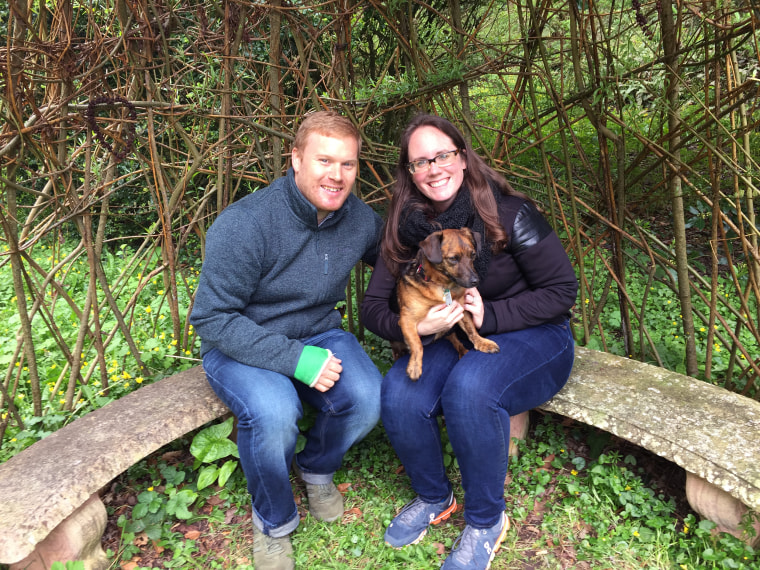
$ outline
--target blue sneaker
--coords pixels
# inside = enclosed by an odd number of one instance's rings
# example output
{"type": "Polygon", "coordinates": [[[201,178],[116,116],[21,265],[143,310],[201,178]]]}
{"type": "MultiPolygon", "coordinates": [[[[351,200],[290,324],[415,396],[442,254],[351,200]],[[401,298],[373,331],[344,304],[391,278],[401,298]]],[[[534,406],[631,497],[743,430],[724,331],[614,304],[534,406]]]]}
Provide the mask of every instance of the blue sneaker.
{"type": "Polygon", "coordinates": [[[445,520],[456,510],[457,504],[452,491],[447,499],[439,503],[428,503],[417,497],[405,505],[385,531],[385,542],[393,548],[397,548],[416,543],[424,537],[430,524],[436,525],[445,520]]]}
{"type": "Polygon", "coordinates": [[[486,529],[476,529],[468,524],[455,542],[451,552],[441,567],[441,570],[488,570],[494,557],[506,535],[510,525],[509,520],[505,513],[502,513],[499,522],[490,528],[486,529]]]}

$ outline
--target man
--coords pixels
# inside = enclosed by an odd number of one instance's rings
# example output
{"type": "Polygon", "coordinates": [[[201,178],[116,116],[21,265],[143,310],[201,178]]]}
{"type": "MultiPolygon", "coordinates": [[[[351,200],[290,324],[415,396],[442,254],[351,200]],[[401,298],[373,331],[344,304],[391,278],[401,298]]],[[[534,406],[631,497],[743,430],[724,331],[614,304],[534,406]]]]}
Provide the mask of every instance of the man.
{"type": "Polygon", "coordinates": [[[374,266],[378,252],[382,223],[380,217],[351,192],[357,173],[361,138],[353,124],[333,111],[308,114],[297,132],[292,153],[292,167],[284,177],[227,207],[208,230],[205,256],[191,320],[202,340],[202,361],[210,386],[237,417],[240,460],[252,498],[254,533],[254,564],[257,570],[294,569],[290,536],[300,522],[289,479],[290,466],[306,484],[310,513],[319,520],[332,521],[343,516],[343,500],[332,480],[348,448],[362,439],[378,422],[381,375],[354,336],[340,329],[341,319],[335,303],[343,301],[351,269],[360,259],[374,266]],[[305,448],[295,457],[299,418],[303,416],[302,400],[317,409],[316,424],[307,432],[305,448]]]}

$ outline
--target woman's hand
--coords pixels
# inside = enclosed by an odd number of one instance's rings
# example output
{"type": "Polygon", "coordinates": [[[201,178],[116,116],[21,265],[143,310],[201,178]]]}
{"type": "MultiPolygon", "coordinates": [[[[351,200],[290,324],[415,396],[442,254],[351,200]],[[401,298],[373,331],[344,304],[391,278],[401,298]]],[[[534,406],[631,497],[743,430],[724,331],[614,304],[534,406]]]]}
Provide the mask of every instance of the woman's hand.
{"type": "Polygon", "coordinates": [[[342,371],[342,361],[331,354],[327,364],[318,378],[316,383],[312,386],[316,391],[325,392],[332,388],[339,379],[342,371]]]}
{"type": "Polygon", "coordinates": [[[484,304],[481,296],[479,292],[476,288],[471,288],[466,290],[464,300],[465,302],[464,309],[471,313],[474,325],[478,329],[480,329],[483,323],[484,315],[484,304]]]}
{"type": "Polygon", "coordinates": [[[464,313],[464,308],[458,302],[454,301],[451,305],[442,304],[432,307],[425,318],[418,323],[417,330],[420,336],[424,336],[447,331],[460,321],[464,313]]]}

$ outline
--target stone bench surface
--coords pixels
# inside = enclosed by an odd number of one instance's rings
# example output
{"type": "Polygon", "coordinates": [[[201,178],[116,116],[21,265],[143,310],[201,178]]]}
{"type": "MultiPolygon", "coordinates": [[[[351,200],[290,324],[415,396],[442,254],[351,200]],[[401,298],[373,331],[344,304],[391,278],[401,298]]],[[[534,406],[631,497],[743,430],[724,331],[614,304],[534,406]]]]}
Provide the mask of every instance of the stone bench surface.
{"type": "Polygon", "coordinates": [[[189,432],[229,412],[208,385],[201,367],[195,367],[141,388],[78,419],[33,445],[0,466],[0,562],[10,563],[22,560],[61,522],[117,476],[151,453],[189,432]]]}
{"type": "Polygon", "coordinates": [[[602,429],[662,456],[724,490],[751,508],[760,512],[760,403],[716,386],[655,366],[609,354],[577,347],[573,373],[565,388],[541,408],[602,429]]]}
{"type": "MultiPolygon", "coordinates": [[[[207,384],[202,368],[196,367],[144,387],[69,424],[0,465],[0,562],[9,564],[24,559],[60,523],[117,476],[154,451],[210,421],[229,413],[207,384]]],[[[726,491],[747,506],[760,510],[760,402],[655,366],[579,347],[573,373],[566,387],[542,408],[600,428],[660,455],[726,491]]]]}

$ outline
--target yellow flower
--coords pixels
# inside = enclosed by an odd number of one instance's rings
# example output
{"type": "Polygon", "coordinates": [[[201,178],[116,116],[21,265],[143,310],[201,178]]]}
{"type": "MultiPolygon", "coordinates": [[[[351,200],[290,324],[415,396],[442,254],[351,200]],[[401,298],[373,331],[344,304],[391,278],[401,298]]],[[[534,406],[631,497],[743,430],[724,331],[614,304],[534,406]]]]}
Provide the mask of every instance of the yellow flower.
{"type": "Polygon", "coordinates": [[[174,340],[172,340],[170,344],[173,346],[176,346],[178,342],[176,339],[174,340]]]}
{"type": "Polygon", "coordinates": [[[59,402],[62,405],[66,404],[65,403],[65,399],[60,399],[59,402]]]}
{"type": "Polygon", "coordinates": [[[574,469],[571,471],[571,475],[573,476],[577,476],[578,472],[578,471],[574,469]]]}
{"type": "Polygon", "coordinates": [[[152,311],[151,307],[149,306],[145,308],[145,312],[147,313],[151,313],[152,311]]]}
{"type": "Polygon", "coordinates": [[[137,384],[141,384],[143,381],[144,380],[143,377],[140,376],[134,379],[137,384]]]}
{"type": "Polygon", "coordinates": [[[639,536],[639,532],[638,531],[634,531],[633,534],[633,536],[637,537],[639,536]]]}
{"type": "Polygon", "coordinates": [[[18,394],[18,396],[17,396],[19,400],[23,400],[25,396],[24,394],[18,394]]]}
{"type": "Polygon", "coordinates": [[[153,491],[154,489],[154,487],[152,486],[147,489],[149,491],[153,491]]]}

